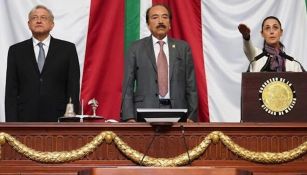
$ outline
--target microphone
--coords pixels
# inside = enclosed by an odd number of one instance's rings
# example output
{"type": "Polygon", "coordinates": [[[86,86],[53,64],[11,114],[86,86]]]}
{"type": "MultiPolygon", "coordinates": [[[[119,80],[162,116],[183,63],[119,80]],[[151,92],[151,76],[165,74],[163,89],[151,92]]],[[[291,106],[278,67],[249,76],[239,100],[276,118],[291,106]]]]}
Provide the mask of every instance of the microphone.
{"type": "Polygon", "coordinates": [[[280,56],[287,59],[291,61],[294,61],[294,58],[288,55],[284,52],[283,51],[279,53],[280,56]]]}
{"type": "Polygon", "coordinates": [[[250,72],[250,67],[252,63],[258,60],[264,56],[267,56],[268,54],[266,50],[264,48],[261,54],[260,52],[259,56],[258,54],[252,61],[251,60],[248,66],[248,68],[246,72],[250,72]]]}
{"type": "Polygon", "coordinates": [[[266,52],[263,48],[263,52],[255,57],[253,61],[257,61],[258,60],[264,56],[267,56],[268,55],[267,50],[266,52]]]}
{"type": "MultiPolygon", "coordinates": [[[[294,61],[298,63],[302,71],[302,72],[306,72],[306,71],[300,62],[296,60],[292,57],[288,55],[284,52],[280,52],[279,55],[284,58],[290,61],[294,61]]],[[[258,60],[264,56],[268,56],[268,54],[266,50],[264,49],[263,48],[263,52],[255,57],[254,60],[252,60],[249,64],[248,68],[246,72],[250,72],[250,67],[252,63],[258,60]]],[[[269,64],[268,60],[264,67],[267,67],[269,64]]],[[[263,67],[261,71],[265,70],[264,69],[263,67]]]]}
{"type": "Polygon", "coordinates": [[[300,62],[296,60],[292,57],[288,55],[284,52],[280,52],[279,55],[282,57],[287,59],[291,61],[294,61],[299,64],[300,68],[301,68],[302,72],[306,72],[306,71],[300,62]]]}

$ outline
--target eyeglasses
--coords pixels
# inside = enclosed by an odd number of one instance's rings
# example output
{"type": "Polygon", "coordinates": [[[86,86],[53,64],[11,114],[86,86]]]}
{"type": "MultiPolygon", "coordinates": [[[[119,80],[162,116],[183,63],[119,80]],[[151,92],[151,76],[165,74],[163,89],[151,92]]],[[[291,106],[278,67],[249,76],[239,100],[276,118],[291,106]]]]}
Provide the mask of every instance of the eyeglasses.
{"type": "Polygon", "coordinates": [[[50,18],[47,16],[31,16],[30,19],[32,21],[40,21],[38,20],[42,21],[46,21],[50,18]]]}

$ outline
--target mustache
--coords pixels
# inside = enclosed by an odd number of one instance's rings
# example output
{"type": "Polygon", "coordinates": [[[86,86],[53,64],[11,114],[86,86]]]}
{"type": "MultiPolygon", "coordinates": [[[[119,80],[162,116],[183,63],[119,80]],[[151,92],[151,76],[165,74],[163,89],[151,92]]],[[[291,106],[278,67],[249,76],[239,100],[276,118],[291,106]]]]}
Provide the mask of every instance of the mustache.
{"type": "Polygon", "coordinates": [[[163,24],[159,24],[156,28],[165,28],[167,27],[163,24]]]}

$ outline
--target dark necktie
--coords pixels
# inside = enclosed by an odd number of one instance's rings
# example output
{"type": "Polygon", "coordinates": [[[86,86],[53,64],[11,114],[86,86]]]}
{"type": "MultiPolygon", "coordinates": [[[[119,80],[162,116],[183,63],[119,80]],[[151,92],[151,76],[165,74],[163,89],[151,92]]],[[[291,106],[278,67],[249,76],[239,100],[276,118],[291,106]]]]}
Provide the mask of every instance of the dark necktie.
{"type": "Polygon", "coordinates": [[[41,73],[44,65],[45,59],[45,52],[43,46],[44,44],[40,42],[38,44],[39,48],[38,61],[37,61],[39,70],[41,73]]]}
{"type": "Polygon", "coordinates": [[[168,92],[168,66],[166,56],[163,50],[164,41],[158,41],[158,42],[160,46],[160,51],[158,55],[157,61],[158,79],[159,92],[160,96],[164,97],[168,92]]]}

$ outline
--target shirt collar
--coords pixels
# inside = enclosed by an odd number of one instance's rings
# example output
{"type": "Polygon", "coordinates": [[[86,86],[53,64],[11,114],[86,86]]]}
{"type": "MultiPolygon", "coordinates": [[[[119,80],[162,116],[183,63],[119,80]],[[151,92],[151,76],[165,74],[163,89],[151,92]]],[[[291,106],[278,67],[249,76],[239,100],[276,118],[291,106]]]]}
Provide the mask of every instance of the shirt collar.
{"type": "Polygon", "coordinates": [[[48,36],[45,40],[41,41],[37,40],[36,38],[32,37],[34,46],[35,46],[40,42],[42,42],[45,46],[49,47],[50,42],[51,38],[51,37],[49,34],[48,36]]]}
{"type": "MultiPolygon", "coordinates": [[[[159,41],[161,41],[152,35],[152,40],[154,45],[159,41]]],[[[164,42],[167,46],[168,42],[168,37],[166,36],[161,40],[164,41],[164,42]]]]}

